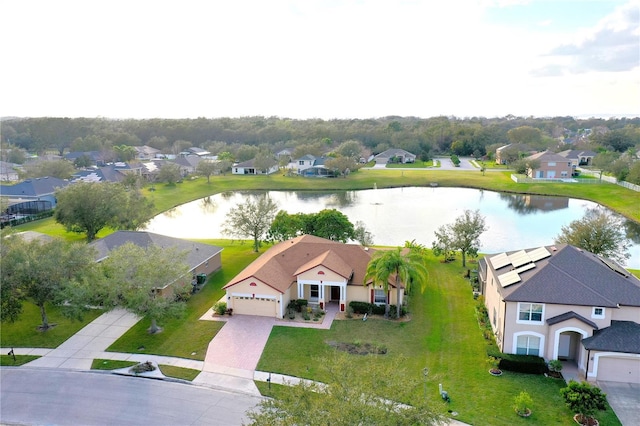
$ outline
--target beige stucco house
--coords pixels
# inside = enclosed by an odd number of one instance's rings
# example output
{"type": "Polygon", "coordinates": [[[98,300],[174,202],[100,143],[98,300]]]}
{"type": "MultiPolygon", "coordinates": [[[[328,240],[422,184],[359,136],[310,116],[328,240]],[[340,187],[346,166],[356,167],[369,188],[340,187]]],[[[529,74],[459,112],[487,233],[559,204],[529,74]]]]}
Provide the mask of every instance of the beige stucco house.
{"type": "Polygon", "coordinates": [[[640,280],[613,261],[569,245],[561,244],[554,246],[542,247],[486,256],[478,263],[481,289],[499,348],[504,353],[536,355],[548,360],[560,359],[575,363],[581,374],[588,379],[634,383],[640,383],[640,280]]]}
{"type": "Polygon", "coordinates": [[[236,314],[256,315],[279,318],[284,317],[288,303],[296,299],[307,299],[309,304],[324,309],[328,303],[336,303],[341,311],[345,311],[350,301],[357,301],[380,304],[385,304],[388,298],[390,304],[397,304],[394,283],[390,280],[387,293],[379,286],[375,287],[370,282],[364,285],[364,278],[373,250],[357,245],[341,243],[309,235],[304,235],[274,245],[237,275],[225,286],[227,305],[236,314]]]}
{"type": "Polygon", "coordinates": [[[571,161],[561,156],[550,151],[544,151],[530,156],[525,159],[529,161],[536,160],[540,163],[538,167],[532,168],[528,168],[526,173],[528,177],[538,179],[566,179],[572,177],[573,170],[571,161]]]}

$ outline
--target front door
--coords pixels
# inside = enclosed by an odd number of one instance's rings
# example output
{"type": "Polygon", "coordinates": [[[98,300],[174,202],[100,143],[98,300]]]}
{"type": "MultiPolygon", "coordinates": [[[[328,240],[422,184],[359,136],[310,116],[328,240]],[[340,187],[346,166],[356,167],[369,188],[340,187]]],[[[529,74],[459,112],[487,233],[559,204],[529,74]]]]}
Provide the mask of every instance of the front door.
{"type": "Polygon", "coordinates": [[[570,355],[571,341],[571,335],[567,334],[562,334],[559,336],[558,353],[558,359],[569,359],[570,355]]]}
{"type": "Polygon", "coordinates": [[[332,286],[331,289],[331,301],[339,301],[340,299],[340,287],[336,286],[332,286]]]}

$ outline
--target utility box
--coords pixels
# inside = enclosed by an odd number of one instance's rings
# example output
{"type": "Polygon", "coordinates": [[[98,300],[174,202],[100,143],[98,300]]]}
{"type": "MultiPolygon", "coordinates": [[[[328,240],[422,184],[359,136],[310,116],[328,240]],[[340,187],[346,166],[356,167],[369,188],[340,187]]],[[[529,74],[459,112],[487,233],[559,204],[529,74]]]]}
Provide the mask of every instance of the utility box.
{"type": "Polygon", "coordinates": [[[200,274],[198,274],[196,278],[196,281],[198,285],[202,285],[206,282],[207,276],[206,274],[202,273],[200,274]]]}

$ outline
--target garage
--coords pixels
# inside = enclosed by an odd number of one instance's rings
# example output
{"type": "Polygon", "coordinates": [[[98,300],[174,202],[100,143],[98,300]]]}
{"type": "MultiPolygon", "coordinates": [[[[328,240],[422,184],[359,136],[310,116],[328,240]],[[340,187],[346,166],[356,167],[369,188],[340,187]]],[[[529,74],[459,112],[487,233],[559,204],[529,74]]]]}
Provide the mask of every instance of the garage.
{"type": "Polygon", "coordinates": [[[624,356],[619,357],[611,356],[600,356],[598,363],[597,380],[602,381],[606,381],[630,383],[640,384],[640,357],[624,356]]]}
{"type": "Polygon", "coordinates": [[[277,316],[276,307],[276,299],[272,297],[263,297],[256,295],[255,297],[243,296],[233,296],[232,305],[234,315],[235,314],[254,315],[272,317],[277,316]]]}

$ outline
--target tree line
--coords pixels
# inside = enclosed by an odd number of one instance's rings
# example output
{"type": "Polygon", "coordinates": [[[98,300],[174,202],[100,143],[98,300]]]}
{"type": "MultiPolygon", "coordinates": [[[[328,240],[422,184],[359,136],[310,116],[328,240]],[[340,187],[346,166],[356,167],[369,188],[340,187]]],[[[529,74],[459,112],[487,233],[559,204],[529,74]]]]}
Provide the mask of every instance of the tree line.
{"type": "Polygon", "coordinates": [[[372,119],[298,120],[274,117],[120,120],[97,118],[31,118],[2,120],[1,143],[34,153],[55,150],[60,154],[71,151],[85,151],[120,150],[120,154],[126,154],[126,146],[148,145],[166,152],[178,152],[186,147],[195,146],[214,152],[251,150],[266,148],[275,151],[287,147],[306,145],[315,149],[334,146],[349,140],[359,141],[368,151],[379,153],[390,147],[405,149],[426,158],[432,153],[454,153],[458,155],[486,155],[491,145],[518,142],[533,144],[544,149],[569,132],[578,133],[585,129],[594,129],[594,141],[615,151],[621,152],[640,143],[640,118],[592,119],[577,119],[570,117],[541,118],[508,116],[499,118],[474,117],[470,118],[443,117],[421,118],[392,116],[372,119]]]}

